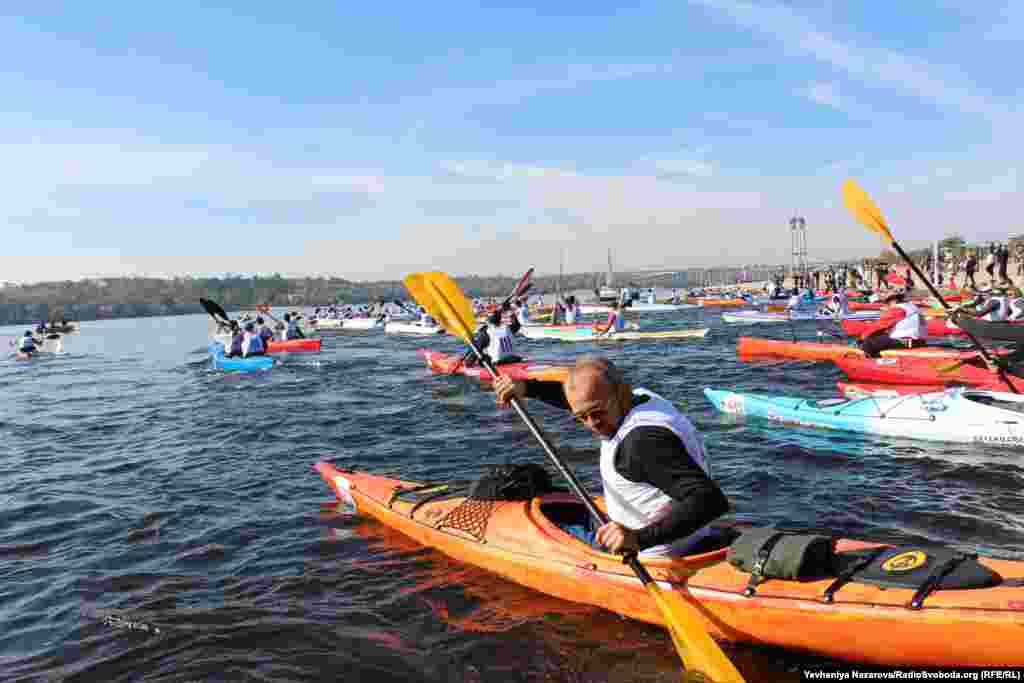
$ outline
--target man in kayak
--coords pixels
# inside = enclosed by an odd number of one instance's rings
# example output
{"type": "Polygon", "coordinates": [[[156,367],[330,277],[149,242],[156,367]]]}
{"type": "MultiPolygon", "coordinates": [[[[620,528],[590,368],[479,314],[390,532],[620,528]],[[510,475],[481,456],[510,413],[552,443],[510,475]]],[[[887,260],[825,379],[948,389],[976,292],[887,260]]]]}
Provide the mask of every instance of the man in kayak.
{"type": "MultiPolygon", "coordinates": [[[[992,322],[1003,322],[1009,320],[1011,312],[1010,305],[1010,300],[1005,289],[1001,288],[992,290],[992,294],[985,303],[980,306],[972,315],[976,318],[992,322]]],[[[977,301],[972,305],[980,305],[982,297],[980,295],[977,301]]]]}
{"type": "Polygon", "coordinates": [[[597,529],[573,527],[566,529],[594,547],[602,546],[615,554],[639,550],[642,556],[668,556],[685,554],[712,531],[708,525],[729,510],[729,502],[717,484],[711,479],[704,442],[689,420],[669,401],[643,388],[633,389],[609,359],[593,356],[580,356],[565,382],[497,378],[493,384],[499,405],[508,405],[511,398],[535,398],[569,411],[601,440],[600,469],[606,506],[611,521],[597,529]]]}
{"type": "Polygon", "coordinates": [[[18,340],[17,351],[24,353],[32,353],[37,350],[36,341],[32,330],[26,330],[23,336],[18,340]]]}
{"type": "Polygon", "coordinates": [[[229,324],[230,337],[225,347],[225,356],[229,358],[242,355],[243,334],[237,321],[231,320],[229,324]]]}
{"type": "Polygon", "coordinates": [[[603,327],[599,323],[595,323],[592,328],[596,336],[609,336],[615,333],[625,331],[625,320],[622,302],[616,302],[610,311],[603,327]]]}
{"type": "Polygon", "coordinates": [[[265,355],[266,351],[263,340],[252,321],[245,324],[245,332],[241,350],[243,358],[265,355]]]}
{"type": "Polygon", "coordinates": [[[266,324],[260,315],[256,319],[257,332],[261,338],[264,344],[264,348],[267,348],[267,344],[274,338],[274,333],[270,326],[266,324]]]}
{"type": "Polygon", "coordinates": [[[905,301],[905,291],[899,290],[885,297],[883,303],[887,304],[878,320],[869,325],[861,335],[860,347],[868,357],[877,358],[883,350],[913,348],[926,345],[927,331],[926,320],[915,304],[905,301]]]}
{"type": "Polygon", "coordinates": [[[283,317],[286,327],[282,335],[283,340],[300,339],[306,337],[298,326],[297,319],[293,318],[288,312],[283,317]]]}
{"type": "MultiPolygon", "coordinates": [[[[476,344],[495,365],[522,362],[522,358],[514,353],[513,338],[521,328],[518,320],[514,316],[510,325],[504,324],[500,310],[490,312],[486,322],[479,329],[474,338],[476,344]]],[[[471,350],[463,358],[463,364],[468,367],[474,367],[479,361],[471,350]]]]}
{"type": "Polygon", "coordinates": [[[526,299],[524,298],[519,300],[519,303],[516,312],[516,320],[520,326],[527,325],[530,323],[530,314],[528,305],[526,299]]]}

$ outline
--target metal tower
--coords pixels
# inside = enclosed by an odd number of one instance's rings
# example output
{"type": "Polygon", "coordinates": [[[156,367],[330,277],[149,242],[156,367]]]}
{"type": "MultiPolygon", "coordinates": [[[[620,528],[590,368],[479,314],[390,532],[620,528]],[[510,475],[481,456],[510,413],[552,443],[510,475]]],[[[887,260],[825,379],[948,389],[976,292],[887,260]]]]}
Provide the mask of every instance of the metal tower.
{"type": "Polygon", "coordinates": [[[789,222],[791,229],[792,262],[791,273],[794,283],[799,279],[802,286],[807,286],[808,278],[806,228],[806,222],[803,217],[795,216],[789,222]]]}

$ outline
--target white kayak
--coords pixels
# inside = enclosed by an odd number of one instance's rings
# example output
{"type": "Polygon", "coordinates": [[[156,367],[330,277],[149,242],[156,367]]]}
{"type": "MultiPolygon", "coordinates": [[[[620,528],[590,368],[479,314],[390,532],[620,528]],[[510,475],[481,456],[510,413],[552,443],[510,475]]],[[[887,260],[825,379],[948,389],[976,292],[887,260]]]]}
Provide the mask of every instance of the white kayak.
{"type": "MultiPolygon", "coordinates": [[[[684,304],[650,303],[634,302],[622,309],[626,312],[647,313],[664,312],[672,312],[700,308],[699,304],[684,304]]],[[[612,311],[613,307],[606,305],[584,304],[580,306],[581,314],[587,315],[596,314],[606,314],[612,311]]]]}
{"type": "Polygon", "coordinates": [[[366,317],[364,318],[348,318],[344,319],[342,329],[349,330],[361,330],[380,329],[385,327],[385,320],[375,317],[366,317]]]}
{"type": "Polygon", "coordinates": [[[729,323],[781,323],[810,320],[817,321],[842,320],[877,320],[880,316],[880,311],[860,311],[852,312],[842,316],[835,316],[814,312],[799,312],[791,314],[782,312],[740,311],[721,314],[723,321],[729,323]]]}
{"type": "Polygon", "coordinates": [[[707,399],[721,412],[763,418],[780,423],[932,441],[971,443],[1007,447],[1024,447],[1024,395],[957,387],[945,391],[880,398],[832,399],[821,401],[792,397],[739,393],[706,388],[704,392],[707,399]]]}
{"type": "Polygon", "coordinates": [[[320,330],[333,329],[343,329],[345,321],[341,319],[326,318],[320,319],[314,319],[309,319],[309,325],[314,329],[320,330]]]}
{"type": "Polygon", "coordinates": [[[412,322],[390,321],[384,327],[385,333],[390,334],[403,334],[426,335],[442,334],[445,330],[441,327],[436,325],[424,325],[418,322],[412,322]]]}
{"type": "Polygon", "coordinates": [[[683,329],[656,331],[642,331],[628,330],[607,335],[595,333],[592,327],[560,328],[543,329],[533,328],[521,328],[520,333],[531,339],[582,342],[592,341],[597,342],[651,340],[667,340],[700,337],[707,336],[708,328],[694,329],[683,329]]]}

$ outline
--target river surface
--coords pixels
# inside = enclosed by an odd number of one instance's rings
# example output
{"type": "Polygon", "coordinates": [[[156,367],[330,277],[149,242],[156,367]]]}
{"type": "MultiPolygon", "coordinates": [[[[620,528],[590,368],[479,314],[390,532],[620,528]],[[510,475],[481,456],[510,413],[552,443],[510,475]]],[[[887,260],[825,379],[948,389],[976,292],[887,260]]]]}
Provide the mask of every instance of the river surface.
{"type": "MultiPolygon", "coordinates": [[[[250,375],[215,372],[207,359],[208,318],[204,315],[84,323],[81,333],[67,337],[62,355],[41,355],[29,362],[0,359],[0,679],[7,681],[678,681],[678,663],[666,631],[601,610],[546,597],[419,546],[372,520],[338,513],[329,489],[312,467],[322,459],[409,479],[470,478],[484,462],[545,462],[520,420],[469,379],[430,375],[416,349],[460,350],[454,338],[402,338],[374,332],[326,335],[321,354],[287,354],[271,371],[250,375]]],[[[739,333],[788,337],[789,327],[723,325],[715,310],[642,319],[651,328],[711,326],[707,339],[602,346],[635,383],[675,400],[705,435],[715,475],[742,518],[868,539],[939,542],[979,553],[1024,560],[1024,468],[1019,451],[872,438],[720,417],[701,396],[705,385],[832,398],[840,373],[829,363],[785,362],[739,363],[734,350],[739,333]]],[[[537,403],[530,408],[590,489],[597,491],[597,442],[567,415],[537,403]]],[[[750,681],[798,681],[800,668],[824,660],[775,647],[724,646],[750,681]]],[[[594,345],[519,341],[518,350],[526,356],[566,360],[594,345]]],[[[815,323],[800,323],[799,335],[813,338],[815,323]]],[[[22,328],[2,328],[0,339],[19,334],[22,328]]]]}

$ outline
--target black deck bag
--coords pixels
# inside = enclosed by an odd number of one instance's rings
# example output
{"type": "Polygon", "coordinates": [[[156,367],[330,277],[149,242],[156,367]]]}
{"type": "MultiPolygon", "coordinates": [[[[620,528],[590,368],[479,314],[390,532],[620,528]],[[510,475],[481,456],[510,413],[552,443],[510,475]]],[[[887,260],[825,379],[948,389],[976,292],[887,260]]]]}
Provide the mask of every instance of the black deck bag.
{"type": "Polygon", "coordinates": [[[469,497],[487,500],[501,500],[505,501],[528,500],[557,490],[554,486],[547,470],[542,465],[526,463],[528,464],[489,465],[484,466],[484,472],[472,485],[469,492],[469,497]]]}
{"type": "Polygon", "coordinates": [[[728,561],[739,570],[752,574],[745,593],[748,597],[754,594],[756,585],[764,578],[772,578],[792,580],[812,580],[832,576],[834,572],[834,539],[824,536],[783,532],[771,527],[749,529],[743,532],[740,537],[731,544],[727,557],[728,561]]]}

